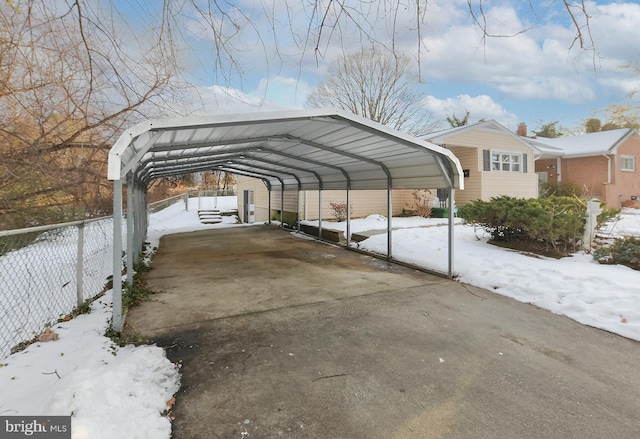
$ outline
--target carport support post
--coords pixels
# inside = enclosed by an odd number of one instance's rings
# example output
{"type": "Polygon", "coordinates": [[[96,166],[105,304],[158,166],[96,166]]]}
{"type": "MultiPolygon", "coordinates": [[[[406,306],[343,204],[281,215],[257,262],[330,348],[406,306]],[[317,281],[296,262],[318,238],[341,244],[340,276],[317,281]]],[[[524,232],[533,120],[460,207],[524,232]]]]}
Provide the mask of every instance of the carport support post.
{"type": "Polygon", "coordinates": [[[142,186],[140,182],[137,182],[135,186],[137,190],[135,194],[136,198],[136,215],[139,219],[138,226],[138,231],[137,235],[139,240],[137,244],[138,253],[143,251],[144,243],[147,233],[148,224],[147,193],[146,186],[142,186]]]}
{"type": "Polygon", "coordinates": [[[350,190],[351,189],[347,188],[346,193],[346,205],[347,203],[346,212],[346,217],[347,221],[346,228],[346,244],[348,248],[350,244],[350,225],[351,217],[350,208],[351,204],[350,197],[350,190]]]}
{"type": "Polygon", "coordinates": [[[390,185],[387,190],[387,219],[388,217],[387,224],[387,256],[390,260],[392,257],[392,193],[390,185]]]}
{"type": "Polygon", "coordinates": [[[453,187],[449,187],[449,196],[448,217],[449,221],[448,230],[448,274],[449,278],[453,279],[454,247],[454,210],[455,206],[454,197],[455,191],[453,187]]]}
{"type": "Polygon", "coordinates": [[[268,223],[270,226],[271,222],[271,189],[268,189],[268,223]]]}
{"type": "Polygon", "coordinates": [[[297,192],[296,209],[296,214],[297,230],[299,234],[300,232],[300,189],[299,187],[297,192]]]}
{"type": "Polygon", "coordinates": [[[123,326],[122,305],[122,284],[121,280],[122,262],[121,256],[122,248],[122,180],[114,180],[113,197],[113,231],[114,235],[113,246],[113,275],[112,279],[113,287],[113,306],[112,325],[115,331],[121,332],[123,326]]]}
{"type": "Polygon", "coordinates": [[[139,233],[138,227],[134,227],[134,186],[132,176],[130,172],[127,176],[126,188],[127,190],[127,204],[126,208],[127,230],[126,268],[126,281],[129,286],[133,285],[133,269],[135,248],[138,240],[135,234],[139,233]]]}
{"type": "Polygon", "coordinates": [[[282,186],[281,193],[281,205],[280,220],[281,224],[280,227],[283,228],[284,228],[284,186],[282,186]]]}
{"type": "Polygon", "coordinates": [[[132,179],[132,185],[133,201],[132,206],[133,210],[132,215],[133,220],[134,236],[135,239],[133,243],[134,249],[132,253],[133,263],[132,267],[136,266],[140,261],[140,256],[142,249],[142,242],[144,238],[144,229],[142,227],[143,213],[141,209],[142,192],[139,183],[132,179]]]}
{"type": "Polygon", "coordinates": [[[321,241],[322,237],[322,188],[319,189],[319,193],[318,200],[319,200],[318,205],[318,237],[321,241]]]}
{"type": "Polygon", "coordinates": [[[139,236],[140,240],[138,248],[142,251],[146,237],[147,237],[148,221],[147,198],[147,190],[146,186],[142,186],[138,183],[139,188],[138,193],[140,196],[137,206],[140,214],[140,232],[139,236]]]}

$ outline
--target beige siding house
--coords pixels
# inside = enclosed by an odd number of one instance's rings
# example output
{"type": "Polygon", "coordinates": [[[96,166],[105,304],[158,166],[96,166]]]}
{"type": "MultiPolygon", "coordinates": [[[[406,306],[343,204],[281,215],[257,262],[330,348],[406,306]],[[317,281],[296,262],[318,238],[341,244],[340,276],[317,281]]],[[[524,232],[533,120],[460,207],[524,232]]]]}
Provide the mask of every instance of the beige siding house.
{"type": "MultiPolygon", "coordinates": [[[[269,220],[269,195],[265,184],[259,179],[237,175],[238,211],[241,222],[263,222],[269,220]],[[248,205],[253,206],[254,218],[249,218],[251,212],[243,207],[248,205]]],[[[304,220],[315,220],[319,218],[319,191],[301,191],[299,197],[296,192],[284,192],[284,220],[292,225],[295,221],[295,212],[300,212],[300,218],[304,220]]],[[[350,193],[353,218],[361,218],[373,214],[387,215],[387,192],[374,190],[357,190],[350,193]]],[[[346,191],[334,190],[324,190],[322,194],[322,218],[326,220],[334,220],[334,213],[330,203],[346,202],[346,191]]],[[[394,215],[402,214],[403,209],[410,209],[412,204],[412,191],[404,190],[394,190],[392,194],[392,211],[394,215]]],[[[282,196],[280,191],[272,191],[271,196],[271,213],[272,219],[280,219],[280,209],[282,196]]]]}
{"type": "Polygon", "coordinates": [[[506,195],[521,198],[534,198],[538,196],[538,179],[534,169],[535,151],[529,143],[495,121],[490,120],[430,134],[423,139],[451,150],[460,161],[465,174],[464,190],[456,191],[456,204],[461,205],[477,199],[486,200],[499,195],[506,195]]]}
{"type": "Polygon", "coordinates": [[[605,202],[608,207],[620,207],[626,205],[637,204],[640,194],[640,173],[637,162],[640,155],[640,135],[636,129],[619,129],[576,136],[561,137],[553,139],[537,137],[525,139],[540,152],[540,157],[535,166],[541,180],[551,183],[569,182],[580,187],[583,197],[595,197],[605,202]]]}

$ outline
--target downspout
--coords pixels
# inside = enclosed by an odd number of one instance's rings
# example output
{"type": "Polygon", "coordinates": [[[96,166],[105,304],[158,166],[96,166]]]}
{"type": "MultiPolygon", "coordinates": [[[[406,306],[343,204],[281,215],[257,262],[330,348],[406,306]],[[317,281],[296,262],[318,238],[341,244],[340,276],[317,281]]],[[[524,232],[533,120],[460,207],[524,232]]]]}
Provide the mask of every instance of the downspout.
{"type": "MultiPolygon", "coordinates": [[[[605,184],[608,186],[611,184],[612,178],[612,164],[611,157],[605,154],[601,154],[607,159],[607,181],[605,184]]],[[[608,191],[608,187],[604,189],[604,196],[605,200],[604,201],[608,203],[610,201],[608,200],[607,199],[608,191]]]]}
{"type": "Polygon", "coordinates": [[[605,154],[601,154],[607,159],[608,163],[607,169],[608,173],[607,176],[607,180],[606,184],[611,184],[612,172],[612,166],[611,157],[605,154]]]}

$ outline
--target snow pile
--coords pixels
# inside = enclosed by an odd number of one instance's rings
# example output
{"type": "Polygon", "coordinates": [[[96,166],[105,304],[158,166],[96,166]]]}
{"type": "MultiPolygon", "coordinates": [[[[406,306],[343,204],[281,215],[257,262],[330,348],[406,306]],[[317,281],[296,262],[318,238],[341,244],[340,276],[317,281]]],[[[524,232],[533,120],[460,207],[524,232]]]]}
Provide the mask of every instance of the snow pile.
{"type": "Polygon", "coordinates": [[[156,438],[169,437],[171,433],[171,425],[169,419],[161,414],[168,409],[167,402],[178,389],[179,376],[178,369],[167,363],[163,350],[154,346],[146,346],[136,347],[128,346],[118,351],[110,362],[91,367],[83,367],[66,376],[61,383],[64,387],[53,395],[52,401],[45,411],[57,415],[69,415],[73,412],[73,438],[94,438],[143,437],[156,438]]]}
{"type": "Polygon", "coordinates": [[[56,324],[52,328],[59,337],[57,341],[33,344],[23,351],[6,358],[0,369],[0,412],[4,415],[72,415],[72,434],[74,439],[92,438],[105,439],[124,437],[149,438],[170,438],[171,427],[170,420],[162,414],[167,408],[167,402],[179,388],[179,372],[177,367],[166,358],[162,349],[155,346],[147,346],[118,348],[104,334],[111,317],[111,291],[92,304],[92,311],[67,322],[56,324]]]}

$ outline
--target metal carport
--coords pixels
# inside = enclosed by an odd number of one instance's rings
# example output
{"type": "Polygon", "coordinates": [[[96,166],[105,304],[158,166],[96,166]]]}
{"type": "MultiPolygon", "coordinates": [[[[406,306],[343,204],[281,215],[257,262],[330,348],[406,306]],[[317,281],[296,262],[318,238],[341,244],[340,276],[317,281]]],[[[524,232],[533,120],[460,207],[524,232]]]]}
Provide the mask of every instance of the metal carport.
{"type": "Polygon", "coordinates": [[[123,180],[127,188],[127,283],[132,284],[133,268],[146,236],[147,222],[146,196],[148,185],[153,179],[209,170],[219,170],[262,179],[269,191],[295,191],[335,189],[347,191],[347,206],[351,190],[386,190],[388,210],[387,257],[391,259],[391,189],[449,189],[449,248],[448,276],[453,276],[453,206],[455,189],[463,189],[462,170],[458,159],[448,150],[344,111],[324,109],[190,117],[146,121],[132,127],[123,133],[109,152],[108,178],[113,181],[114,240],[113,259],[114,276],[113,327],[120,332],[124,323],[121,298],[122,287],[115,274],[122,271],[122,258],[123,180]]]}

